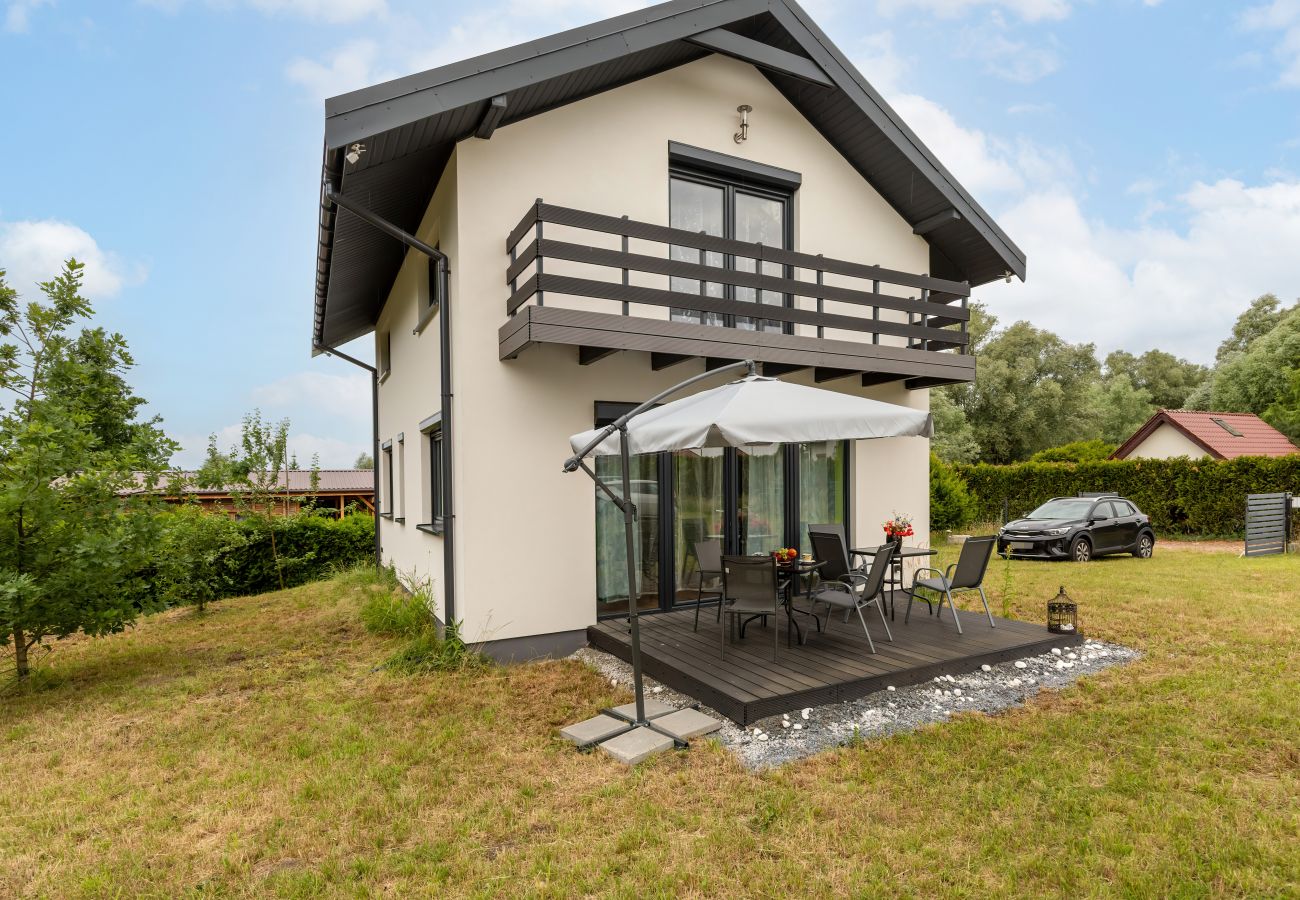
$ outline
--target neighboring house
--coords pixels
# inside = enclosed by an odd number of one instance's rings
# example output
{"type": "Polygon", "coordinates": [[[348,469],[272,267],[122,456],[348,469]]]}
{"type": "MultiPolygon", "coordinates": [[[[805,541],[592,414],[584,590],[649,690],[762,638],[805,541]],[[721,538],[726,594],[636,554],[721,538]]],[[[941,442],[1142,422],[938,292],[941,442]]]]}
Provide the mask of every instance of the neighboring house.
{"type": "MultiPolygon", "coordinates": [[[[783,0],[680,0],[327,100],[313,347],[323,353],[372,332],[376,342],[382,555],[407,579],[432,581],[438,617],[462,622],[463,634],[502,658],[566,652],[584,642],[586,625],[626,609],[621,516],[582,477],[561,474],[570,435],[606,423],[633,404],[705,368],[751,357],[768,375],[926,409],[931,386],[972,381],[975,369],[966,334],[971,286],[1025,274],[1025,256],[799,7],[783,0]]],[[[882,522],[896,512],[914,517],[920,542],[928,538],[928,441],[919,437],[873,441],[661,455],[636,459],[633,486],[640,511],[640,604],[652,612],[694,595],[695,541],[714,539],[743,554],[802,543],[809,522],[845,522],[855,545],[877,544],[882,522]]],[[[615,479],[617,463],[599,462],[600,476],[615,479]]]]}
{"type": "MultiPolygon", "coordinates": [[[[314,496],[316,508],[331,511],[340,516],[354,512],[374,515],[374,473],[370,470],[347,469],[341,470],[318,470],[318,488],[312,491],[310,470],[291,470],[281,473],[271,508],[272,514],[289,515],[296,513],[314,496]]],[[[248,493],[234,485],[217,488],[199,488],[194,483],[197,473],[189,471],[173,471],[163,481],[163,488],[183,488],[167,492],[162,499],[170,503],[195,502],[205,508],[234,515],[239,512],[236,493],[248,493]]]]}
{"type": "Polygon", "coordinates": [[[1286,456],[1300,451],[1287,437],[1254,414],[1161,409],[1113,452],[1111,459],[1149,458],[1162,459],[1181,457],[1196,458],[1230,459],[1242,456],[1286,456]]]}

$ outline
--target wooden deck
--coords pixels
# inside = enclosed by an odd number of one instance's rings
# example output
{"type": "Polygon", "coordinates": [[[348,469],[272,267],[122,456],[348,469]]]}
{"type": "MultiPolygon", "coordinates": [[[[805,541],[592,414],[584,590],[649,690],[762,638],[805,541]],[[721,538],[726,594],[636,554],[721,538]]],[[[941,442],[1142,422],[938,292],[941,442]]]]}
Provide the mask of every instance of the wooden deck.
{"type": "MultiPolygon", "coordinates": [[[[1079,644],[1083,636],[1053,635],[1042,625],[994,617],[996,628],[990,629],[982,611],[961,610],[964,634],[959,635],[947,610],[941,620],[928,614],[925,605],[915,605],[910,624],[903,624],[904,600],[899,601],[896,620],[890,623],[895,641],[886,641],[876,610],[864,610],[877,652],[871,654],[855,615],[847,625],[839,615],[826,631],[817,633],[810,618],[799,616],[808,642],[787,647],[783,616],[777,662],[773,663],[771,633],[757,622],[750,624],[745,639],[728,644],[726,658],[722,659],[720,626],[714,621],[715,607],[701,609],[699,631],[693,631],[694,607],[640,617],[644,673],[668,686],[689,695],[743,725],[770,716],[806,707],[858,698],[893,685],[902,686],[928,681],[938,675],[966,673],[990,664],[1046,653],[1050,648],[1079,644]]],[[[614,619],[587,627],[591,646],[630,662],[630,639],[626,619],[614,619]]]]}

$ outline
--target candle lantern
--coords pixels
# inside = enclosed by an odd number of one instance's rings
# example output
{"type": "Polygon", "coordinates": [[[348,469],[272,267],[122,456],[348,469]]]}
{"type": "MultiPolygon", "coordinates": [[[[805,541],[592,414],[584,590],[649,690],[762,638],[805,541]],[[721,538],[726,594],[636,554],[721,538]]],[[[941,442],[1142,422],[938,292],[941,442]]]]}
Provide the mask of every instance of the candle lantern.
{"type": "Polygon", "coordinates": [[[1058,595],[1048,602],[1048,630],[1053,633],[1060,634],[1076,634],[1078,629],[1077,614],[1077,604],[1072,601],[1061,585],[1058,595]]]}

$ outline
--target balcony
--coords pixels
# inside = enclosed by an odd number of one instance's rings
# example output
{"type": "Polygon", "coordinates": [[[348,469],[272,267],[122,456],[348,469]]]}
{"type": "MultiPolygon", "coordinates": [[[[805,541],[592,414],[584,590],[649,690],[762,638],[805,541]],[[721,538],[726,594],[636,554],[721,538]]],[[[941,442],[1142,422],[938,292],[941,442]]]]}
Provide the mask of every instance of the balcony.
{"type": "Polygon", "coordinates": [[[709,367],[748,358],[761,362],[767,375],[812,368],[816,382],[855,377],[865,386],[901,380],[911,389],[973,381],[976,363],[968,351],[969,284],[957,282],[547,204],[533,204],[506,240],[509,320],[499,329],[499,358],[512,359],[538,343],[576,346],[578,362],[588,366],[611,354],[629,350],[647,352],[654,370],[702,357],[709,367]]]}

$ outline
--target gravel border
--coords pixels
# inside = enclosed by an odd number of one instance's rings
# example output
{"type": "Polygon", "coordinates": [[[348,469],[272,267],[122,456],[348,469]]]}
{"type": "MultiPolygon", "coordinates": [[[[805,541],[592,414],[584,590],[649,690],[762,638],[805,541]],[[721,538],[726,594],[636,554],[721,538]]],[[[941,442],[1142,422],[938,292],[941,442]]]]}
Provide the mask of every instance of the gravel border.
{"type": "MultiPolygon", "coordinates": [[[[1130,648],[1089,638],[1081,646],[1054,648],[1047,654],[989,666],[964,675],[936,677],[930,682],[880,691],[855,700],[810,708],[761,720],[744,729],[692,698],[669,688],[647,676],[644,680],[647,696],[682,708],[694,706],[722,721],[724,727],[713,735],[749,769],[758,770],[774,767],[861,739],[881,737],[945,721],[953,714],[967,712],[997,713],[1021,705],[1043,689],[1057,689],[1068,686],[1081,677],[1138,659],[1141,653],[1130,648]]],[[[612,655],[587,647],[570,656],[590,666],[615,685],[632,686],[631,666],[612,655]]]]}

